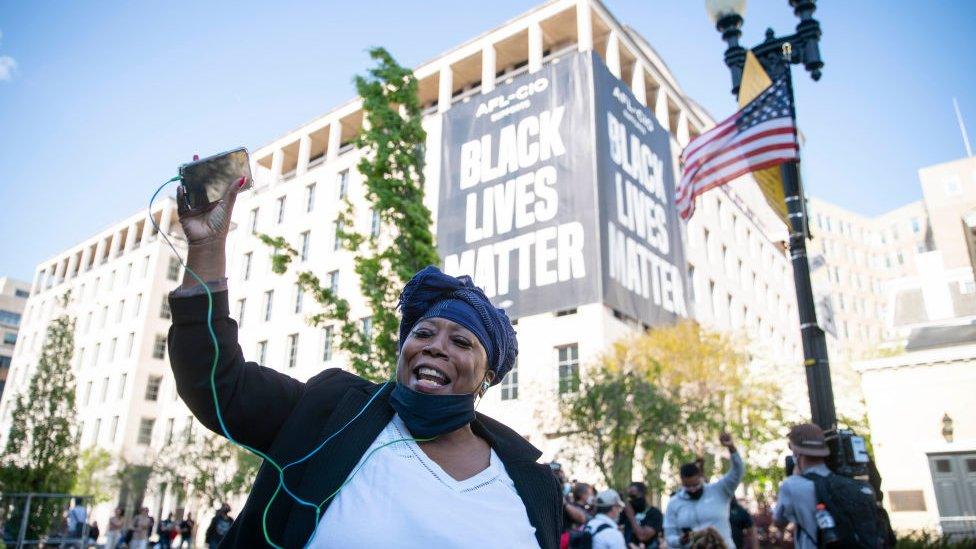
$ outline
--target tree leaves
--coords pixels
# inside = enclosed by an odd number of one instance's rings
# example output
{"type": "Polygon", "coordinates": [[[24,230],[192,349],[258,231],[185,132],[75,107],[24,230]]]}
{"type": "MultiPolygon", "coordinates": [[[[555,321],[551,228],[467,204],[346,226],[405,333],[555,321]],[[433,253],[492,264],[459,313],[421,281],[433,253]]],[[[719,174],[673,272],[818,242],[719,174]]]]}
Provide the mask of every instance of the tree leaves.
{"type": "MultiPolygon", "coordinates": [[[[312,326],[339,325],[339,348],[346,352],[352,370],[366,379],[380,381],[391,378],[397,361],[399,317],[395,311],[401,287],[424,266],[440,263],[431,233],[432,215],[424,203],[423,172],[426,133],[423,129],[421,108],[417,93],[418,85],[412,71],[399,65],[384,48],[373,48],[368,52],[377,65],[368,70],[366,76],[356,76],[355,84],[362,101],[364,125],[355,143],[363,153],[357,167],[362,176],[365,197],[379,217],[383,230],[379,235],[357,231],[355,209],[348,198],[339,214],[336,235],[343,248],[354,253],[354,270],[359,279],[359,287],[371,312],[371,330],[366,332],[361,319],[350,318],[350,304],[321,284],[319,278],[309,271],[298,273],[297,282],[303,290],[310,293],[323,309],[307,319],[312,326]]],[[[284,274],[297,253],[284,239],[261,235],[262,241],[273,249],[272,260],[274,273],[284,274]]]]}

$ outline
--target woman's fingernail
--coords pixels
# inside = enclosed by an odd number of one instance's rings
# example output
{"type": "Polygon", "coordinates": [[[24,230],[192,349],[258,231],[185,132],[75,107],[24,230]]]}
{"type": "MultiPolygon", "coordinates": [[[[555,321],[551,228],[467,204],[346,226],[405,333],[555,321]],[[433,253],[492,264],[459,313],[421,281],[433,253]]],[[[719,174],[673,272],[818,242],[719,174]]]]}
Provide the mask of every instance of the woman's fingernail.
{"type": "Polygon", "coordinates": [[[193,161],[195,161],[199,160],[199,156],[198,154],[194,154],[193,157],[193,161]]]}
{"type": "Polygon", "coordinates": [[[238,182],[238,187],[240,188],[244,186],[246,179],[246,177],[241,177],[239,181],[238,182]]]}

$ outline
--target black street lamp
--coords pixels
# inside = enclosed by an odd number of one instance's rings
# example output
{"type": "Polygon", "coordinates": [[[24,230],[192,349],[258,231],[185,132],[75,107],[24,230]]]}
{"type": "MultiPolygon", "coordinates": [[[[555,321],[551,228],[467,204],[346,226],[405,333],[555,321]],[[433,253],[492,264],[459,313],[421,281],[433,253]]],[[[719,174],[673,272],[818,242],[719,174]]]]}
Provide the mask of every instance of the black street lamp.
{"type": "MultiPolygon", "coordinates": [[[[794,275],[808,389],[813,422],[828,432],[836,432],[836,418],[825,335],[817,321],[806,250],[807,224],[804,199],[796,161],[780,164],[785,199],[790,226],[789,246],[794,275]]],[[[766,33],[766,39],[751,50],[772,80],[786,78],[791,102],[794,106],[791,76],[791,64],[802,64],[815,81],[820,78],[823,65],[819,51],[820,25],[812,16],[816,8],[815,0],[788,0],[800,20],[795,34],[776,38],[770,28],[766,33]]],[[[725,62],[732,73],[732,94],[738,94],[746,58],[746,49],[739,45],[746,0],[706,0],[706,10],[728,46],[725,52],[725,62]]]]}

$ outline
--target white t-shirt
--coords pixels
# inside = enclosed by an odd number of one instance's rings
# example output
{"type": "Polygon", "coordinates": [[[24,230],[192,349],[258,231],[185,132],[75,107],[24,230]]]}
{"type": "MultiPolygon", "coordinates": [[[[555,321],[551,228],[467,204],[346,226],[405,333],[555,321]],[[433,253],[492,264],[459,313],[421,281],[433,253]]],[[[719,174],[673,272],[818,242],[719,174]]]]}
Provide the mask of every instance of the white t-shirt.
{"type": "Polygon", "coordinates": [[[377,437],[350,474],[352,479],[338,494],[320,521],[308,547],[316,549],[351,548],[360,547],[420,549],[463,547],[495,547],[507,549],[538,547],[534,528],[530,523],[523,503],[498,456],[491,450],[489,467],[465,481],[457,481],[434,462],[413,441],[397,442],[382,448],[384,444],[411,436],[399,416],[395,416],[377,437]]]}

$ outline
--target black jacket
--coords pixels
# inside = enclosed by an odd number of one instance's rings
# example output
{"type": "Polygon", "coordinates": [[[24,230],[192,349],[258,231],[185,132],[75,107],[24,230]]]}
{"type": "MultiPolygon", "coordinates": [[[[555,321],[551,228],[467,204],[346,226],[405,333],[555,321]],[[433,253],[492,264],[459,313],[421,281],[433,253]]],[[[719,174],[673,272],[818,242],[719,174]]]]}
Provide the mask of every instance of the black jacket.
{"type": "MultiPolygon", "coordinates": [[[[388,399],[393,384],[377,385],[339,369],[327,369],[304,383],[277,371],[244,360],[237,338],[237,325],[229,316],[227,291],[213,294],[213,324],[220,350],[215,379],[220,411],[231,436],[238,442],[265,453],[282,466],[303,457],[355,416],[378,389],[383,391],[369,407],[347,430],[303,463],[286,468],[284,477],[289,489],[305,501],[320,503],[340,486],[367,449],[395,414],[388,399]]],[[[489,443],[501,460],[523,502],[541,548],[558,548],[562,517],[561,499],[557,480],[546,465],[535,463],[542,454],[515,431],[480,413],[471,425],[474,432],[489,443]]],[[[179,394],[195,416],[211,430],[223,436],[213,405],[210,376],[214,349],[207,327],[207,296],[170,298],[173,322],[168,337],[170,360],[179,394]]],[[[267,536],[277,545],[288,548],[303,547],[317,526],[315,509],[298,503],[278,488],[278,472],[266,461],[260,468],[247,501],[221,547],[267,547],[261,518],[270,500],[266,521],[267,536]]],[[[329,503],[320,508],[323,516],[329,503]]]]}

